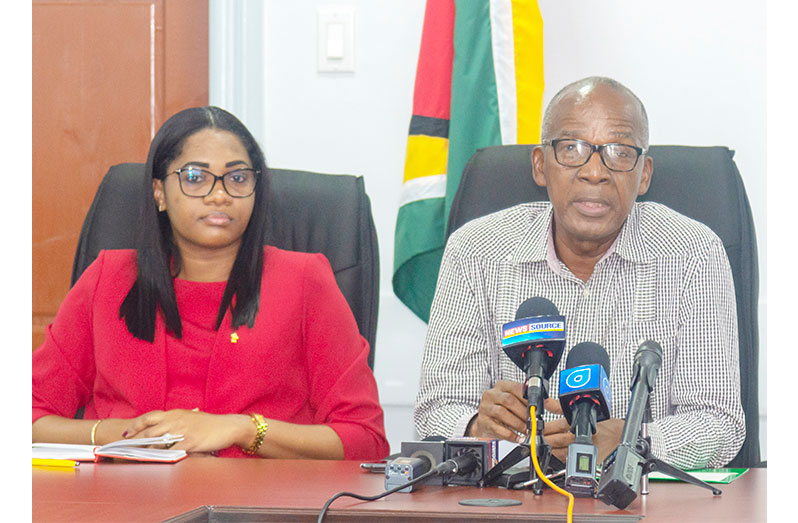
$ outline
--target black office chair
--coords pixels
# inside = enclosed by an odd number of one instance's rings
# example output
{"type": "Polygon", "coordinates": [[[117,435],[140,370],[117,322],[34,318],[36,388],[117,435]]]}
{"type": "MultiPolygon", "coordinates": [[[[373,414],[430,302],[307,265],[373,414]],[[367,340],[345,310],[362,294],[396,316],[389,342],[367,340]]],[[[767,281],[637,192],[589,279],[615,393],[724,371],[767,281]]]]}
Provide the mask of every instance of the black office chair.
{"type": "MultiPolygon", "coordinates": [[[[356,319],[360,332],[370,345],[368,364],[373,370],[379,295],[379,260],[377,239],[369,198],[365,191],[363,178],[349,175],[329,175],[311,172],[271,169],[272,195],[269,208],[272,223],[271,244],[283,249],[324,254],[331,264],[336,280],[356,319]]],[[[111,167],[100,185],[83,224],[73,265],[72,285],[103,249],[122,249],[135,248],[135,228],[138,199],[134,195],[139,194],[145,165],[138,163],[125,163],[111,167]]]]}
{"type": "MultiPolygon", "coordinates": [[[[733,158],[734,151],[721,147],[650,146],[650,155],[654,160],[654,174],[648,192],[637,199],[641,201],[656,201],[709,226],[722,240],[732,269],[737,301],[741,394],[746,423],[746,439],[738,454],[728,466],[747,467],[760,466],[758,383],[759,346],[758,327],[758,304],[759,280],[756,238],[751,211],[742,180],[733,158]]],[[[489,147],[477,150],[466,165],[450,211],[446,237],[469,220],[524,202],[548,200],[545,188],[539,187],[532,178],[531,156],[532,144],[489,147]]]]}

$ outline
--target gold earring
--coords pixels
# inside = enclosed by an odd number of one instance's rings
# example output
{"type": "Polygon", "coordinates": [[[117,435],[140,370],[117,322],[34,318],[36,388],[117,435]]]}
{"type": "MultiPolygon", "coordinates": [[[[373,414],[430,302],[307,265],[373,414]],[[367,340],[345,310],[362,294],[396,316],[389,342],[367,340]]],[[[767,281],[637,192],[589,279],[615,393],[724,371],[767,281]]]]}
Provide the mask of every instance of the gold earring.
{"type": "Polygon", "coordinates": [[[160,203],[158,207],[158,211],[161,212],[165,211],[165,205],[162,203],[160,203]]]}

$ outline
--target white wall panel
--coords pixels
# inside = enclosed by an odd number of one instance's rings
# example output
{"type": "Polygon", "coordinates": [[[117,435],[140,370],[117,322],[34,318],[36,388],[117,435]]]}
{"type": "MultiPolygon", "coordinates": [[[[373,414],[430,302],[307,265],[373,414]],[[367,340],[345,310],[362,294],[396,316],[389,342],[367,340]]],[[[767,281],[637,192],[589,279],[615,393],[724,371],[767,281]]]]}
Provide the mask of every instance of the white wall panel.
{"type": "MultiPolygon", "coordinates": [[[[225,106],[240,116],[262,142],[269,163],[276,167],[363,175],[372,202],[381,255],[381,298],[375,371],[386,412],[386,424],[393,451],[398,451],[400,442],[414,437],[410,414],[417,386],[425,326],[394,297],[391,286],[394,232],[425,2],[421,0],[354,0],[248,1],[211,0],[211,102],[225,106]],[[355,69],[346,73],[317,72],[317,8],[338,6],[354,8],[355,69]]],[[[564,84],[587,75],[609,75],[631,87],[646,104],[651,124],[651,144],[725,145],[737,151],[735,158],[747,188],[759,241],[761,284],[761,409],[766,420],[765,368],[767,341],[764,319],[767,302],[766,117],[765,3],[736,0],[652,0],[645,2],[630,0],[540,0],[544,31],[546,89],[544,103],[564,84]]]]}

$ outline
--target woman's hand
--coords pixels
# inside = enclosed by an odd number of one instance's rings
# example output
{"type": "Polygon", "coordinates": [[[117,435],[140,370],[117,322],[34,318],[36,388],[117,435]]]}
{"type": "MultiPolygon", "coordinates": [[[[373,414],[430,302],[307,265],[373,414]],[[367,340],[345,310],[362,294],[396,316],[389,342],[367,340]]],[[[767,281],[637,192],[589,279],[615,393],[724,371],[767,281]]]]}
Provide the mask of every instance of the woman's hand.
{"type": "MultiPolygon", "coordinates": [[[[33,442],[88,443],[92,428],[96,425],[95,441],[99,446],[121,439],[158,437],[167,433],[184,436],[184,440],[175,444],[172,448],[185,450],[196,454],[213,452],[233,446],[249,448],[255,440],[256,428],[249,415],[237,414],[216,415],[192,410],[175,409],[167,411],[152,411],[132,419],[106,418],[101,421],[66,418],[54,415],[43,416],[32,424],[33,442]]],[[[257,455],[266,458],[299,459],[345,459],[345,454],[342,441],[333,428],[324,424],[310,425],[295,424],[267,418],[268,430],[257,455]]]]}
{"type": "Polygon", "coordinates": [[[237,414],[218,415],[201,412],[194,410],[175,409],[167,411],[152,411],[130,420],[127,428],[123,434],[124,439],[135,439],[161,436],[166,433],[184,436],[183,441],[177,442],[172,448],[185,450],[189,452],[213,452],[235,445],[246,447],[254,440],[255,428],[249,416],[237,414]]]}

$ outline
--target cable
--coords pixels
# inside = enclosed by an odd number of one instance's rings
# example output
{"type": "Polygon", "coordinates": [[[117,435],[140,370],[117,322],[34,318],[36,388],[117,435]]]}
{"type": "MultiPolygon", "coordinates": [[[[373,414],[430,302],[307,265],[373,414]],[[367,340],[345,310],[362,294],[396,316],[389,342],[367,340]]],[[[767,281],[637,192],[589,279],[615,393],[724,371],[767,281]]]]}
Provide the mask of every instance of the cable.
{"type": "Polygon", "coordinates": [[[341,492],[336,494],[327,501],[323,507],[317,519],[317,523],[321,523],[324,516],[330,505],[337,499],[345,496],[364,501],[374,501],[382,498],[388,495],[427,479],[432,476],[440,474],[436,468],[408,482],[393,488],[380,494],[373,496],[365,496],[349,492],[341,492]]]}
{"type": "Polygon", "coordinates": [[[462,474],[467,474],[474,470],[478,464],[476,456],[470,452],[466,452],[443,462],[431,470],[414,479],[375,496],[365,496],[348,492],[340,492],[329,499],[322,508],[316,523],[321,523],[324,516],[330,505],[337,499],[345,496],[364,501],[374,501],[405,488],[425,480],[435,475],[462,474]]]}
{"type": "MultiPolygon", "coordinates": [[[[541,470],[538,461],[536,453],[536,446],[533,438],[530,438],[530,442],[531,458],[539,478],[551,488],[560,494],[567,497],[569,500],[567,511],[567,523],[572,523],[573,519],[573,512],[574,496],[570,493],[558,487],[545,476],[541,470]]],[[[536,422],[535,405],[530,406],[531,428],[530,434],[536,434],[536,422]]]]}

